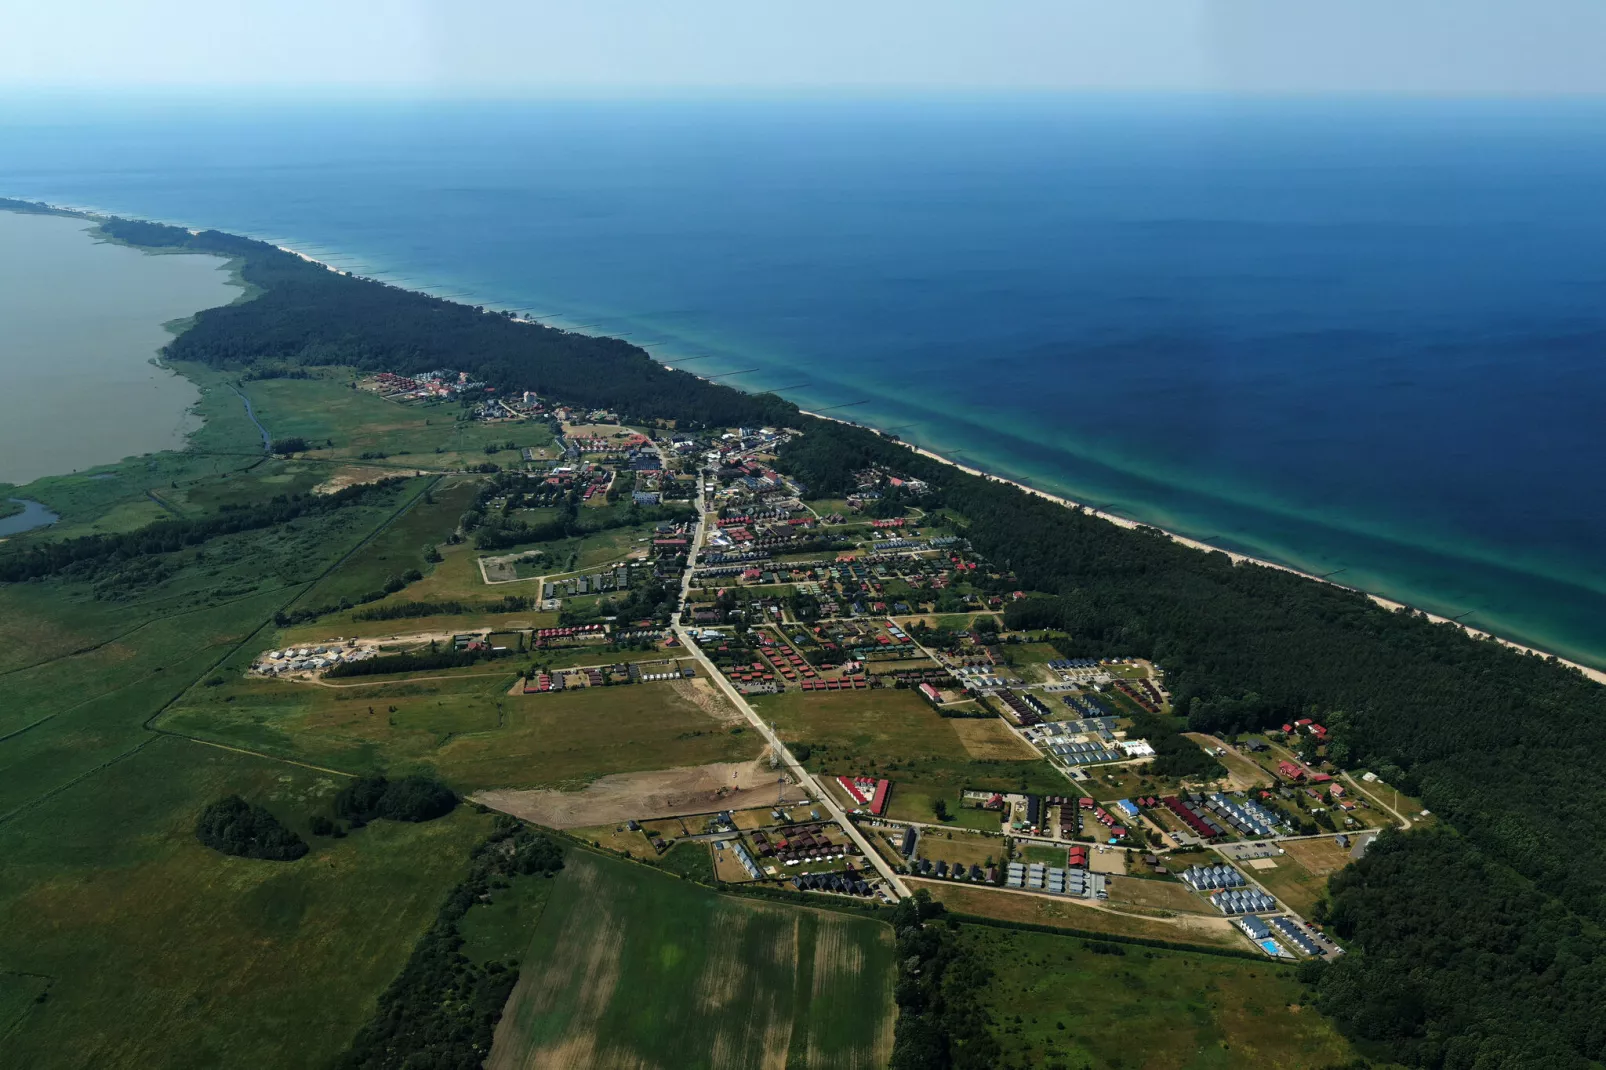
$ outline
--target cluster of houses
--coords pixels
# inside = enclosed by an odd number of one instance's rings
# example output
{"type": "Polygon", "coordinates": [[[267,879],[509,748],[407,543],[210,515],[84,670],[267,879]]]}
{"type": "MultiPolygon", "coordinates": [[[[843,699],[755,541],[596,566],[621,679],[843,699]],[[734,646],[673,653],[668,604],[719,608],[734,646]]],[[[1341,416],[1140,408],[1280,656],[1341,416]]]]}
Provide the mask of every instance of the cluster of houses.
{"type": "Polygon", "coordinates": [[[537,629],[532,634],[532,643],[539,647],[562,645],[575,642],[607,639],[607,627],[604,623],[593,624],[537,629]]]}
{"type": "Polygon", "coordinates": [[[880,816],[884,814],[892,784],[889,780],[861,776],[857,777],[837,776],[837,781],[857,806],[868,808],[873,815],[880,816]]]}
{"type": "MultiPolygon", "coordinates": [[[[1282,816],[1251,798],[1235,799],[1221,792],[1205,794],[1195,792],[1180,796],[1166,796],[1159,802],[1202,840],[1211,841],[1228,837],[1232,829],[1247,837],[1259,839],[1270,838],[1287,831],[1287,824],[1282,816]]],[[[1145,804],[1152,804],[1153,800],[1139,800],[1145,804]]]]}
{"type": "Polygon", "coordinates": [[[522,690],[523,694],[539,694],[560,692],[585,687],[598,687],[612,684],[625,685],[646,682],[691,678],[695,676],[695,668],[691,665],[676,665],[668,671],[644,672],[641,663],[632,662],[603,666],[593,666],[550,673],[542,672],[526,677],[522,690]]]}
{"type": "Polygon", "coordinates": [[[848,849],[846,845],[835,843],[822,825],[812,824],[778,830],[773,835],[760,831],[752,833],[752,841],[762,856],[774,858],[787,865],[846,859],[848,849]]]}
{"type": "Polygon", "coordinates": [[[997,883],[997,867],[990,867],[984,871],[981,866],[973,864],[968,868],[961,863],[950,864],[944,860],[934,861],[928,858],[921,858],[911,863],[911,870],[919,876],[958,881],[968,881],[982,883],[997,883]]]}
{"type": "Polygon", "coordinates": [[[371,649],[351,649],[335,644],[267,651],[252,665],[253,671],[261,675],[274,676],[300,672],[318,672],[340,663],[366,660],[376,656],[377,652],[371,649]]]}
{"type": "MultiPolygon", "coordinates": [[[[1117,739],[1114,732],[1115,718],[1111,716],[1099,716],[1073,721],[1048,721],[1025,725],[1024,732],[1026,738],[1050,756],[1069,766],[1088,766],[1153,756],[1153,747],[1145,740],[1137,739],[1131,740],[1117,739]]],[[[1042,704],[1035,696],[1028,694],[1022,698],[1042,704]]],[[[1020,709],[1013,706],[1018,717],[1022,717],[1020,709]]]]}
{"type": "Polygon", "coordinates": [[[1325,954],[1325,949],[1313,939],[1310,933],[1305,930],[1293,919],[1283,915],[1270,918],[1270,925],[1290,943],[1296,947],[1307,956],[1320,956],[1325,954]]]}
{"type": "Polygon", "coordinates": [[[1036,695],[1029,692],[1019,692],[1006,688],[994,692],[996,696],[1011,710],[1021,727],[1029,727],[1040,723],[1050,716],[1050,709],[1043,700],[1036,695]]]}
{"type": "Polygon", "coordinates": [[[1227,864],[1195,865],[1178,874],[1180,880],[1199,893],[1247,886],[1247,880],[1240,871],[1227,864]]]}
{"type": "Polygon", "coordinates": [[[1043,863],[1029,863],[1012,862],[1007,865],[1005,887],[1039,891],[1070,897],[1108,899],[1107,878],[1103,874],[1092,872],[1084,868],[1072,866],[1066,868],[1050,867],[1043,863]]]}
{"type": "Polygon", "coordinates": [[[1153,714],[1160,710],[1163,700],[1161,693],[1151,680],[1145,678],[1141,679],[1136,686],[1123,679],[1115,678],[1111,680],[1113,686],[1145,710],[1153,714]]]}
{"type": "Polygon", "coordinates": [[[485,390],[484,382],[471,381],[467,372],[454,372],[442,369],[408,376],[379,371],[370,384],[375,391],[388,398],[399,400],[445,399],[454,397],[462,393],[485,390]]]}
{"type": "Polygon", "coordinates": [[[1219,791],[1208,795],[1208,806],[1244,835],[1253,838],[1269,838],[1275,836],[1285,824],[1280,816],[1252,799],[1234,800],[1219,791]]]}
{"type": "Polygon", "coordinates": [[[542,599],[550,599],[628,590],[631,586],[632,569],[630,564],[621,564],[610,570],[563,580],[545,582],[542,586],[542,599]]]}
{"type": "Polygon", "coordinates": [[[1201,840],[1209,841],[1226,837],[1227,832],[1204,807],[1198,795],[1191,795],[1186,799],[1174,795],[1164,797],[1161,801],[1165,808],[1173,814],[1192,830],[1201,840]]]}
{"type": "MultiPolygon", "coordinates": [[[[1047,663],[1047,667],[1060,682],[1086,687],[1091,686],[1101,687],[1110,684],[1113,678],[1101,660],[1092,658],[1056,659],[1047,663]]],[[[1092,716],[1110,712],[1102,702],[1096,701],[1085,707],[1085,712],[1092,716]]]]}
{"type": "Polygon", "coordinates": [[[1210,896],[1210,902],[1225,914],[1236,915],[1271,912],[1279,909],[1277,902],[1272,896],[1256,888],[1245,887],[1222,891],[1210,896]]]}
{"type": "Polygon", "coordinates": [[[872,895],[873,889],[869,883],[851,874],[823,874],[821,875],[803,875],[793,878],[792,885],[796,890],[833,893],[866,897],[872,895]]]}

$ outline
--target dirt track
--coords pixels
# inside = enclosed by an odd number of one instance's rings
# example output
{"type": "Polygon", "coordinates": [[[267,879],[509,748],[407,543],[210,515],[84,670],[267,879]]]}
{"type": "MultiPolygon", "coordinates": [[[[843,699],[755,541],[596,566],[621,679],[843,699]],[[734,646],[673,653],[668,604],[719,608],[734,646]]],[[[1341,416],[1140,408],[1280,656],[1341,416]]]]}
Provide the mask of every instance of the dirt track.
{"type": "MultiPolygon", "coordinates": [[[[750,763],[721,763],[657,771],[608,775],[577,791],[499,789],[477,793],[471,800],[551,828],[565,829],[614,823],[771,805],[776,804],[779,773],[770,769],[767,757],[750,763]]],[[[801,788],[787,780],[786,798],[793,803],[808,798],[801,788]]]]}

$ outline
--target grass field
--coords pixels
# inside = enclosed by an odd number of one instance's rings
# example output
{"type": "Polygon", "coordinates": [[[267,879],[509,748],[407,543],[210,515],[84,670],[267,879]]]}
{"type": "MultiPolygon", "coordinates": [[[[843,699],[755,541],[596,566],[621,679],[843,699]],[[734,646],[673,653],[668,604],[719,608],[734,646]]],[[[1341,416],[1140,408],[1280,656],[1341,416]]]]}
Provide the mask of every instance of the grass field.
{"type": "Polygon", "coordinates": [[[1275,868],[1263,869],[1245,863],[1241,866],[1268,891],[1298,913],[1308,917],[1318,901],[1326,896],[1327,876],[1318,876],[1305,867],[1293,854],[1285,854],[1268,860],[1276,863],[1275,868]]]}
{"type": "Polygon", "coordinates": [[[1294,859],[1310,872],[1324,879],[1350,863],[1352,847],[1340,847],[1332,836],[1325,836],[1317,839],[1286,840],[1282,845],[1288,856],[1294,859]]]}
{"type": "MultiPolygon", "coordinates": [[[[1003,837],[997,836],[985,836],[962,829],[944,831],[927,830],[918,840],[915,857],[966,865],[987,865],[991,859],[992,864],[1002,865],[1006,862],[1003,837]]],[[[1064,851],[1061,851],[1061,865],[1064,861],[1064,851]]]]}
{"type": "Polygon", "coordinates": [[[961,928],[960,943],[989,964],[994,975],[981,996],[996,1020],[994,1032],[1005,1053],[1001,1067],[1086,1067],[1098,1070],[1226,1070],[1245,1066],[1273,1070],[1301,1070],[1345,1063],[1355,1055],[1345,1040],[1312,1009],[1299,1006],[1303,991],[1286,967],[1219,956],[1125,946],[1122,954],[1100,954],[1088,949],[1083,940],[970,925],[961,928]]]}
{"type": "Polygon", "coordinates": [[[951,910],[964,914],[1085,931],[1161,940],[1210,947],[1246,950],[1249,945],[1224,917],[1204,915],[1192,915],[1169,918],[1130,915],[1077,900],[917,878],[909,881],[911,888],[923,887],[951,910]]]}
{"type": "Polygon", "coordinates": [[[259,418],[275,438],[302,437],[308,440],[313,457],[345,460],[360,459],[362,453],[385,452],[389,461],[431,468],[453,467],[490,460],[505,464],[518,453],[485,454],[484,446],[514,443],[519,447],[541,447],[553,441],[549,428],[539,421],[499,424],[457,420],[457,406],[388,402],[373,392],[349,387],[350,378],[339,369],[325,369],[334,378],[258,380],[244,385],[259,418]]]}
{"type": "Polygon", "coordinates": [[[423,558],[423,547],[427,544],[443,544],[455,528],[461,515],[473,504],[478,488],[474,482],[437,482],[401,516],[336,570],[312,588],[305,597],[306,605],[317,607],[338,603],[343,598],[356,600],[372,592],[381,591],[389,577],[400,577],[409,570],[428,571],[434,567],[423,558]]]}
{"type": "Polygon", "coordinates": [[[521,979],[502,1020],[488,1065],[493,1070],[643,1066],[741,1068],[764,1066],[840,1070],[884,1067],[891,1046],[893,955],[892,932],[881,923],[838,914],[731,898],[627,862],[576,851],[556,881],[524,958],[521,979]]]}
{"type": "Polygon", "coordinates": [[[807,742],[813,752],[808,763],[811,770],[836,774],[876,774],[893,780],[887,815],[900,820],[934,821],[935,802],[943,799],[955,824],[963,827],[997,829],[996,814],[958,808],[959,793],[965,787],[1050,792],[1065,791],[1069,783],[1046,762],[996,736],[1007,729],[991,722],[942,718],[916,694],[908,690],[880,689],[867,691],[817,694],[797,692],[755,698],[753,705],[763,717],[774,722],[785,742],[807,742]],[[1015,754],[1011,757],[976,757],[974,751],[982,745],[986,753],[1015,754]]]}
{"type": "Polygon", "coordinates": [[[516,674],[489,669],[490,675],[449,677],[336,688],[256,678],[234,678],[220,686],[196,688],[159,722],[164,729],[352,773],[432,768],[463,793],[488,788],[578,788],[602,775],[755,758],[761,746],[754,732],[731,733],[726,712],[694,702],[693,682],[592,688],[547,695],[507,695],[516,674]]]}
{"type": "MultiPolygon", "coordinates": [[[[136,754],[41,802],[22,819],[0,824],[0,969],[52,977],[48,1002],[29,1008],[14,1033],[2,1040],[4,1065],[19,1067],[326,1067],[365,1019],[466,865],[469,848],[490,826],[466,807],[447,818],[419,825],[378,822],[341,840],[312,838],[305,827],[310,813],[326,809],[339,778],[169,737],[154,737],[136,754]],[[263,804],[307,838],[313,852],[293,864],[231,858],[201,846],[192,834],[197,812],[204,803],[231,791],[263,804]]],[[[4,978],[0,976],[0,1012],[10,1007],[4,978]]]]}

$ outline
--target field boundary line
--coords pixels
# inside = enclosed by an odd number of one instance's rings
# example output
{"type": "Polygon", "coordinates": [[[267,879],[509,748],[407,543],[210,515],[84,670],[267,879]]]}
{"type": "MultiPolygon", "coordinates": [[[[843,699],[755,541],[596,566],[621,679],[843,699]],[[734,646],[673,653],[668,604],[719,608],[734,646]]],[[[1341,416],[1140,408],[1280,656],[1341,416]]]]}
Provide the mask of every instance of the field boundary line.
{"type": "Polygon", "coordinates": [[[64,792],[75,786],[79,783],[136,754],[160,737],[153,735],[118,755],[87,770],[0,816],[0,825],[8,824],[14,818],[64,792]]]}
{"type": "Polygon", "coordinates": [[[243,596],[206,606],[197,607],[168,614],[155,616],[101,641],[36,662],[0,671],[0,677],[41,667],[63,660],[89,653],[116,642],[154,624],[201,612],[222,608],[256,597],[292,589],[300,584],[290,584],[264,590],[254,591],[243,596]]]}
{"type": "Polygon", "coordinates": [[[262,752],[178,733],[167,732],[163,734],[193,743],[236,753],[296,766],[315,771],[351,778],[358,778],[359,774],[316,765],[262,752]]]}

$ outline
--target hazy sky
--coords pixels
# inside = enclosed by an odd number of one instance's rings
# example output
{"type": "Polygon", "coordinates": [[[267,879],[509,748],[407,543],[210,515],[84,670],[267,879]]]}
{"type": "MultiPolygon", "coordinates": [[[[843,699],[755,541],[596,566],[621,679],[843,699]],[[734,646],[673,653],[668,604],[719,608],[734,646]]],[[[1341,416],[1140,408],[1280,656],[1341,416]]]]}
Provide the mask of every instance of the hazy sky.
{"type": "Polygon", "coordinates": [[[1606,93],[1606,0],[734,0],[125,0],[0,0],[0,88],[225,87],[447,95],[732,90],[856,89],[1229,91],[1242,93],[1377,92],[1456,94],[1606,93]]]}

